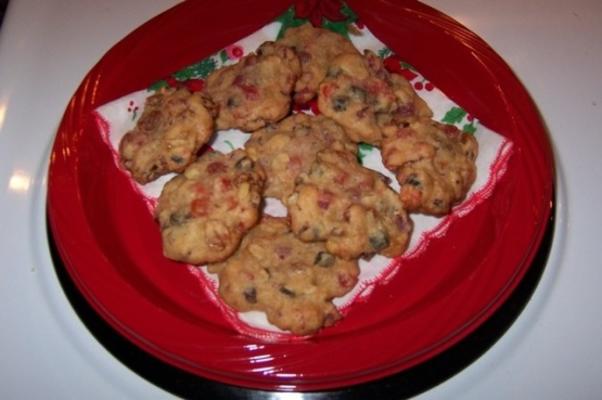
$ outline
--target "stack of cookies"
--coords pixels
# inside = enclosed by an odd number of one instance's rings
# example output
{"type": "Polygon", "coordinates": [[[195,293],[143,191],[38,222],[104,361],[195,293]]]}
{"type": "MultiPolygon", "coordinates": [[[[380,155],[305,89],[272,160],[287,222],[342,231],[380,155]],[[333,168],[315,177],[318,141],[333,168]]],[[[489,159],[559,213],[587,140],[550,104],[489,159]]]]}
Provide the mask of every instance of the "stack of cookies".
{"type": "Polygon", "coordinates": [[[119,147],[121,162],[137,182],[144,184],[170,172],[179,174],[164,186],[155,213],[162,235],[164,255],[172,260],[205,266],[219,277],[219,294],[226,303],[238,311],[264,311],[271,324],[298,335],[310,335],[342,318],[332,300],[351,291],[359,279],[358,259],[380,254],[392,258],[401,255],[408,245],[413,225],[408,212],[442,216],[465,197],[475,178],[478,146],[473,136],[432,120],[432,112],[404,77],[385,70],[381,59],[370,51],[360,54],[349,40],[336,33],[307,24],[288,29],[280,40],[267,42],[235,64],[217,70],[207,77],[203,90],[193,93],[184,88],[164,88],[148,98],[135,128],[124,136],[119,147]],[[201,150],[217,130],[238,129],[251,134],[244,148],[225,154],[201,150]],[[384,165],[396,175],[401,193],[392,190],[386,177],[359,164],[357,156],[359,142],[380,147],[384,165]],[[278,199],[288,208],[288,216],[277,218],[262,213],[262,202],[265,197],[278,199]],[[290,112],[312,101],[317,103],[319,115],[290,112]]]}

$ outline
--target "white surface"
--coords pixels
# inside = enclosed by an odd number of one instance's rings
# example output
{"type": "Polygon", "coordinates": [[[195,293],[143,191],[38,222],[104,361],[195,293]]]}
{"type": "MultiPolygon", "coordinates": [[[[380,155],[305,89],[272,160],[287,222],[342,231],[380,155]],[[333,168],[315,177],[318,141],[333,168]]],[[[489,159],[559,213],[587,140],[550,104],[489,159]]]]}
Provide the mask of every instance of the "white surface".
{"type": "MultiPolygon", "coordinates": [[[[602,162],[600,158],[602,110],[602,2],[595,0],[562,1],[428,0],[430,4],[457,19],[486,40],[508,62],[531,93],[549,129],[557,151],[559,182],[558,226],[549,264],[532,301],[510,330],[486,354],[462,372],[419,397],[423,399],[461,398],[466,399],[593,399],[602,396],[602,318],[599,305],[602,301],[602,264],[598,241],[602,217],[598,204],[601,197],[602,162]]],[[[45,239],[44,213],[46,157],[64,108],[84,75],[113,44],[138,25],[172,5],[176,1],[68,0],[12,0],[0,34],[0,200],[1,210],[0,249],[3,259],[0,276],[0,398],[132,398],[141,399],[170,397],[166,393],[132,373],[99,345],[72,311],[55,278],[45,239]]]]}

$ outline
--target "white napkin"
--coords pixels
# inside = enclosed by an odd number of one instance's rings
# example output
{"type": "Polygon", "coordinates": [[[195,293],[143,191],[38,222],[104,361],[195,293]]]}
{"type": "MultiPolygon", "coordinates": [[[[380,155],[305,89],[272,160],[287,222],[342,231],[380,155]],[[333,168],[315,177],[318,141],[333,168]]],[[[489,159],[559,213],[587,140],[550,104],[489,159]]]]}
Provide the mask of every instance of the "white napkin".
{"type": "MultiPolygon", "coordinates": [[[[405,254],[394,260],[378,255],[373,257],[370,261],[360,260],[359,284],[346,296],[333,300],[343,315],[358,298],[366,299],[380,284],[386,284],[407,259],[419,256],[429,248],[429,243],[432,239],[444,236],[450,225],[470,212],[489,197],[497,182],[503,175],[512,152],[512,144],[507,139],[485,127],[436,88],[424,77],[409,66],[405,66],[410,73],[411,82],[419,94],[429,105],[433,111],[435,120],[454,124],[462,130],[473,132],[479,144],[479,154],[477,160],[477,178],[465,200],[454,208],[451,214],[442,219],[413,213],[414,229],[409,247],[405,254]]],[[[107,145],[113,149],[114,163],[126,174],[130,174],[119,164],[118,145],[124,134],[134,127],[143,110],[145,99],[154,92],[146,89],[129,94],[98,108],[95,113],[100,131],[107,145]]],[[[217,276],[208,273],[204,267],[188,266],[189,271],[197,277],[201,287],[224,313],[225,318],[240,332],[256,336],[264,340],[295,340],[268,323],[264,313],[260,312],[237,313],[222,302],[217,294],[217,276]]],[[[282,25],[274,21],[247,37],[194,65],[173,74],[174,80],[203,79],[210,70],[236,62],[240,57],[253,51],[264,41],[275,40],[282,25]]],[[[390,50],[364,26],[354,26],[354,34],[349,37],[359,50],[369,49],[382,56],[391,56],[390,50]]],[[[236,130],[218,131],[210,145],[215,150],[226,153],[243,146],[250,135],[236,130]]],[[[380,151],[370,146],[360,146],[362,165],[376,170],[390,177],[394,189],[398,191],[399,187],[393,174],[383,166],[380,151]]],[[[170,174],[145,185],[141,185],[132,180],[133,186],[145,200],[152,214],[163,185],[174,176],[170,174]]],[[[267,199],[264,212],[276,216],[286,216],[286,208],[275,199],[267,199]]],[[[167,84],[160,80],[153,88],[167,84]]]]}

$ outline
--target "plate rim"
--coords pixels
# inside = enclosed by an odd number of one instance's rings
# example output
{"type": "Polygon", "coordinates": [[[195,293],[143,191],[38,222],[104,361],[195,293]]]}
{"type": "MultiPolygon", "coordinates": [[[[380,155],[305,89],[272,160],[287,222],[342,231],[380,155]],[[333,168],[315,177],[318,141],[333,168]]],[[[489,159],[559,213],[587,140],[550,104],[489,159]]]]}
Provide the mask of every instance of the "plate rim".
{"type": "MultiPolygon", "coordinates": [[[[77,135],[73,136],[73,127],[78,125],[77,114],[91,105],[94,100],[88,98],[90,88],[98,82],[102,62],[115,51],[119,52],[119,45],[134,36],[142,34],[166,15],[170,15],[190,6],[183,3],[154,18],[123,39],[100,60],[87,76],[71,100],[57,134],[57,138],[53,146],[48,181],[48,206],[50,225],[53,234],[57,239],[60,254],[76,284],[95,309],[114,327],[131,340],[165,361],[173,364],[174,360],[142,340],[136,332],[128,332],[128,326],[122,326],[121,321],[114,319],[110,310],[104,310],[102,303],[96,303],[94,293],[86,284],[85,280],[81,277],[68,248],[69,238],[72,233],[65,228],[66,210],[62,209],[63,192],[59,184],[63,177],[57,177],[56,167],[63,156],[61,153],[70,148],[78,139],[77,135]]],[[[414,1],[405,3],[404,9],[421,18],[430,18],[430,23],[439,23],[448,30],[457,29],[456,34],[462,35],[462,39],[474,41],[473,45],[479,48],[492,60],[502,64],[502,72],[508,75],[515,89],[525,95],[520,100],[532,116],[536,109],[525,90],[509,68],[485,42],[450,18],[427,6],[414,1]]],[[[483,314],[476,316],[469,326],[437,348],[436,352],[431,351],[426,355],[406,364],[405,369],[437,354],[452,346],[475,329],[501,305],[520,281],[526,272],[541,240],[551,209],[544,208],[537,236],[533,238],[531,246],[526,252],[524,264],[508,282],[508,286],[494,302],[488,306],[483,314]]],[[[280,388],[288,384],[260,382],[221,375],[208,373],[203,375],[229,383],[268,389],[280,388]]],[[[342,380],[343,384],[361,382],[378,378],[397,371],[395,367],[388,367],[380,371],[373,371],[364,376],[342,380]]],[[[552,188],[555,174],[550,149],[544,149],[543,161],[549,168],[547,175],[550,179],[550,187],[542,191],[548,193],[548,201],[552,201],[552,188]]],[[[308,390],[332,388],[332,383],[315,382],[305,384],[301,382],[292,384],[298,390],[308,390]]],[[[353,4],[358,2],[349,1],[352,8],[357,9],[361,18],[370,20],[370,14],[360,12],[353,4]]],[[[545,133],[545,129],[539,119],[539,127],[535,126],[535,131],[545,133]]],[[[190,366],[178,365],[189,370],[190,366]]],[[[75,198],[69,204],[78,203],[75,198]]],[[[532,142],[525,145],[533,146],[532,142]]],[[[549,145],[546,139],[545,144],[549,145]]]]}

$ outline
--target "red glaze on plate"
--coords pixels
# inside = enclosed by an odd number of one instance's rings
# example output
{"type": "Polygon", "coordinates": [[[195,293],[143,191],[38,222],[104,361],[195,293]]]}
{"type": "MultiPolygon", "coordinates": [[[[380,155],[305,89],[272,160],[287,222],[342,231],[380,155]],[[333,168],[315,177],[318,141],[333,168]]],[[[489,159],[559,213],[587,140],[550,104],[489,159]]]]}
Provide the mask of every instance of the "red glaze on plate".
{"type": "Polygon", "coordinates": [[[51,228],[67,270],[84,297],[111,326],[134,343],[161,360],[195,374],[229,384],[273,390],[318,390],[352,385],[403,371],[439,354],[475,330],[506,300],[528,269],[542,239],[552,204],[554,169],[549,141],[538,113],[522,85],[499,56],[478,37],[448,17],[416,1],[348,1],[363,23],[406,62],[410,63],[451,98],[492,129],[511,139],[516,146],[507,171],[491,197],[468,215],[454,223],[445,237],[433,241],[423,255],[404,263],[389,284],[378,287],[366,302],[355,304],[343,321],[308,340],[288,343],[266,343],[235,333],[186,267],[163,258],[159,231],[142,199],[135,193],[125,175],[115,167],[109,147],[104,146],[91,112],[100,105],[141,88],[249,34],[284,11],[289,3],[274,0],[257,2],[241,1],[185,2],[149,21],[113,47],[88,74],[67,107],[53,147],[49,174],[48,207],[51,228]]]}

